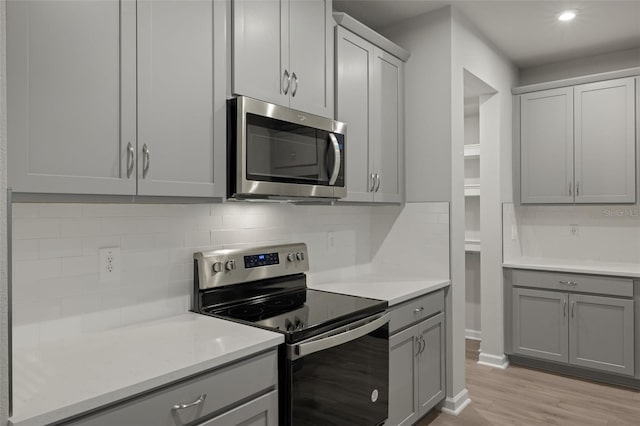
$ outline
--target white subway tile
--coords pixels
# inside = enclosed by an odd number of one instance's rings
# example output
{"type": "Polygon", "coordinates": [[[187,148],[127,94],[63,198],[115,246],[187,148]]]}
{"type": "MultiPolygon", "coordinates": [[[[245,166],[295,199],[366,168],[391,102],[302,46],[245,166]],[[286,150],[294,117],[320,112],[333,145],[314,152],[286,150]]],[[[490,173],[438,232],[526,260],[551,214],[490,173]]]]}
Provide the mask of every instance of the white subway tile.
{"type": "Polygon", "coordinates": [[[100,235],[100,219],[96,218],[65,218],[60,220],[61,228],[60,235],[64,237],[72,237],[95,236],[100,235]]]}
{"type": "Polygon", "coordinates": [[[124,235],[120,237],[121,241],[121,245],[120,247],[124,250],[136,251],[145,250],[152,250],[157,248],[157,235],[151,234],[131,234],[129,235],[124,235]]]}
{"type": "Polygon", "coordinates": [[[62,218],[65,217],[80,217],[82,214],[82,205],[78,204],[41,204],[40,206],[39,213],[40,217],[62,218]]]}
{"type": "Polygon", "coordinates": [[[146,217],[142,218],[138,217],[119,217],[117,218],[105,218],[101,219],[100,232],[104,235],[120,235],[137,234],[160,233],[165,231],[169,224],[169,218],[146,217]]]}
{"type": "Polygon", "coordinates": [[[39,216],[39,208],[40,204],[26,203],[12,203],[12,214],[13,218],[35,218],[39,216]]]}
{"type": "Polygon", "coordinates": [[[40,238],[52,238],[60,236],[60,220],[56,218],[18,218],[13,220],[13,237],[17,240],[21,239],[40,238]]]}
{"type": "Polygon", "coordinates": [[[83,250],[82,255],[87,256],[92,256],[99,255],[99,248],[116,247],[121,247],[121,241],[122,241],[120,236],[97,236],[95,237],[86,237],[82,238],[83,244],[83,250]]]}
{"type": "Polygon", "coordinates": [[[14,276],[13,285],[20,285],[26,283],[37,281],[43,279],[57,277],[61,275],[62,269],[62,264],[61,259],[57,258],[55,259],[51,259],[15,261],[13,270],[14,276]]]}
{"type": "Polygon", "coordinates": [[[83,253],[83,240],[79,238],[57,238],[55,239],[43,239],[39,240],[39,254],[40,258],[57,258],[64,257],[81,256],[83,253]]]}
{"type": "Polygon", "coordinates": [[[94,274],[99,274],[99,256],[78,256],[74,257],[62,258],[62,275],[66,277],[70,276],[74,276],[94,274]]]}
{"type": "Polygon", "coordinates": [[[30,239],[26,240],[14,240],[12,244],[12,256],[14,261],[23,260],[36,260],[39,256],[39,240],[35,239],[30,239]]]}
{"type": "Polygon", "coordinates": [[[207,246],[211,244],[211,240],[210,231],[199,231],[195,232],[185,232],[185,246],[188,247],[207,246]]]}
{"type": "Polygon", "coordinates": [[[102,300],[99,298],[92,295],[88,295],[84,296],[65,297],[61,303],[61,315],[64,317],[75,316],[100,311],[102,307],[102,300]]]}

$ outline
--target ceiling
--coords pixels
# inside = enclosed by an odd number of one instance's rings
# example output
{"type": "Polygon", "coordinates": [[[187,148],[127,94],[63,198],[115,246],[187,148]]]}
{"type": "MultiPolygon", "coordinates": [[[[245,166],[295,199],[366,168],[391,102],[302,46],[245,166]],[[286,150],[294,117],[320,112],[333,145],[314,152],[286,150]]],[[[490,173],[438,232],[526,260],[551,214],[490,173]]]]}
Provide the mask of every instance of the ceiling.
{"type": "Polygon", "coordinates": [[[432,0],[333,0],[334,9],[345,12],[374,29],[378,30],[401,21],[451,4],[460,11],[500,50],[519,67],[530,67],[565,60],[640,47],[640,0],[591,0],[583,1],[547,0],[504,0],[500,1],[470,0],[436,1],[432,0]],[[572,22],[560,22],[555,17],[565,9],[576,9],[579,15],[572,22]]]}

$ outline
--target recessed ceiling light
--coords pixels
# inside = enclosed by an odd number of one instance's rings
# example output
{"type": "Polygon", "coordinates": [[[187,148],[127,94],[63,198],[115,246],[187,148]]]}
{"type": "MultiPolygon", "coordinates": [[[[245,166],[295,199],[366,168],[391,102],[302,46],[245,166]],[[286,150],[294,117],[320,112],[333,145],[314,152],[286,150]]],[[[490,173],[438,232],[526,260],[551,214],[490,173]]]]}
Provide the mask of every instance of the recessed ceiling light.
{"type": "Polygon", "coordinates": [[[563,21],[569,21],[573,20],[576,16],[576,11],[574,10],[566,10],[568,11],[564,11],[559,15],[558,16],[558,20],[563,21]]]}

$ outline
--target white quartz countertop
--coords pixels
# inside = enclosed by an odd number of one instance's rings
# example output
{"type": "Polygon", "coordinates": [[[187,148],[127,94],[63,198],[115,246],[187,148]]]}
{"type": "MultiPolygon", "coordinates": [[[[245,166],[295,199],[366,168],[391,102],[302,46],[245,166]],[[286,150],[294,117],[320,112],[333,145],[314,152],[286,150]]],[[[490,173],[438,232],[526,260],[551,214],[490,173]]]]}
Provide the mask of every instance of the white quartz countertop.
{"type": "Polygon", "coordinates": [[[310,288],[349,295],[364,297],[388,301],[389,307],[429,293],[448,286],[450,283],[450,279],[441,279],[414,277],[383,277],[376,275],[369,275],[351,279],[347,279],[322,283],[312,283],[308,284],[310,288]]]}
{"type": "Polygon", "coordinates": [[[169,383],[234,361],[277,346],[285,341],[283,335],[257,328],[193,313],[187,314],[43,344],[37,349],[23,350],[15,349],[13,358],[14,414],[9,424],[22,426],[43,425],[64,419],[169,383]]]}
{"type": "Polygon", "coordinates": [[[524,257],[504,262],[503,267],[510,268],[540,270],[561,272],[616,276],[623,277],[640,278],[640,264],[590,261],[573,260],[553,259],[524,257]]]}

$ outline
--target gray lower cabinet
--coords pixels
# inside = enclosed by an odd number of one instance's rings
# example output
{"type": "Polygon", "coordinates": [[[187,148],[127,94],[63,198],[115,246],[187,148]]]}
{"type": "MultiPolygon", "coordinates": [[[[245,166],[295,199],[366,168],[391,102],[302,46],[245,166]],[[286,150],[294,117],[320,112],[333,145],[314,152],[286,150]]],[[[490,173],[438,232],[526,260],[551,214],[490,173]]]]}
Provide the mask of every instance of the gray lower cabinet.
{"type": "Polygon", "coordinates": [[[606,293],[610,283],[618,284],[611,289],[613,293],[627,293],[632,290],[632,280],[603,277],[601,287],[596,287],[597,277],[532,271],[513,271],[513,284],[526,283],[530,285],[541,285],[545,282],[552,287],[558,285],[572,287],[570,291],[547,289],[512,287],[512,326],[511,330],[512,354],[519,355],[628,376],[634,376],[635,337],[634,330],[634,300],[630,297],[611,297],[606,295],[584,294],[575,291],[606,293]]]}
{"type": "MultiPolygon", "coordinates": [[[[389,417],[386,425],[392,426],[413,424],[445,398],[445,338],[444,313],[441,312],[391,335],[390,339],[389,394],[389,417]]],[[[394,319],[393,313],[401,310],[422,313],[424,309],[414,308],[412,302],[392,312],[392,323],[394,319]]],[[[423,306],[429,306],[427,301],[423,306]]]]}
{"type": "Polygon", "coordinates": [[[268,352],[160,389],[121,402],[62,424],[72,426],[104,426],[125,425],[148,426],[179,426],[190,424],[213,426],[274,426],[278,425],[277,358],[277,351],[273,350],[268,352]]]}

